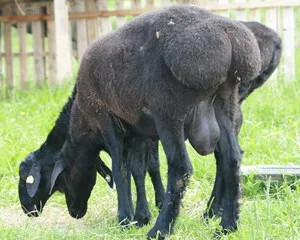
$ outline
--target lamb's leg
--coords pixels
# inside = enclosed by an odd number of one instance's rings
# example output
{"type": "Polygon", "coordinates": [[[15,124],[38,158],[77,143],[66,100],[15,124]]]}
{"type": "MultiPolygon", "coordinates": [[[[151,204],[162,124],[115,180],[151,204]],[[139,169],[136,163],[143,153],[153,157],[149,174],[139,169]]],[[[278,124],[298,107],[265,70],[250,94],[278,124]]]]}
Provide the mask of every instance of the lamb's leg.
{"type": "Polygon", "coordinates": [[[187,152],[184,139],[183,129],[183,125],[177,125],[172,122],[165,122],[156,120],[156,125],[158,133],[166,154],[168,162],[168,184],[165,199],[160,213],[154,227],[150,231],[148,234],[148,238],[155,238],[159,234],[158,239],[163,239],[167,234],[171,233],[177,217],[179,213],[180,206],[180,202],[183,197],[184,192],[187,185],[190,177],[192,173],[192,168],[187,152]]]}
{"type": "Polygon", "coordinates": [[[220,225],[223,227],[222,232],[226,233],[238,230],[237,229],[237,222],[239,211],[239,203],[238,203],[240,192],[240,165],[242,157],[241,151],[234,128],[232,122],[232,112],[230,100],[222,100],[218,99],[220,100],[216,100],[215,107],[217,115],[217,118],[221,133],[219,142],[216,149],[216,153],[219,158],[220,173],[222,175],[225,188],[224,195],[224,210],[221,221],[220,225]]]}
{"type": "Polygon", "coordinates": [[[165,190],[162,181],[160,173],[160,166],[158,152],[158,141],[154,139],[151,143],[151,148],[150,157],[149,161],[148,172],[151,178],[155,193],[155,205],[160,209],[161,209],[163,201],[164,201],[165,194],[165,190]]]}
{"type": "Polygon", "coordinates": [[[136,209],[134,217],[134,221],[137,221],[137,226],[140,227],[149,223],[151,216],[151,214],[149,210],[148,202],[146,197],[145,180],[146,173],[148,166],[148,150],[149,152],[148,144],[144,145],[143,144],[139,144],[140,150],[139,152],[135,151],[129,151],[129,155],[128,155],[131,166],[131,172],[133,176],[135,182],[137,194],[137,198],[136,209]]]}
{"type": "Polygon", "coordinates": [[[119,221],[121,225],[125,226],[129,224],[133,217],[133,209],[131,193],[131,188],[130,184],[131,176],[129,165],[127,161],[127,150],[123,146],[123,137],[118,135],[116,130],[115,132],[112,125],[106,124],[105,134],[103,133],[104,142],[111,156],[112,160],[112,171],[113,177],[116,187],[118,198],[118,213],[119,221]]]}

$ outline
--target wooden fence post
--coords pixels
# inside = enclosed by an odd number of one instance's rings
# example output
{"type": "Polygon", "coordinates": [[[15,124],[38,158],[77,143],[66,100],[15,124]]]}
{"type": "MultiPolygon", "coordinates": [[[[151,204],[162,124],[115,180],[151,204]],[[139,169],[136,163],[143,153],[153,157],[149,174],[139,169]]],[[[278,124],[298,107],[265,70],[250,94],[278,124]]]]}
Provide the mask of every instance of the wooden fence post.
{"type": "Polygon", "coordinates": [[[55,27],[55,33],[56,49],[56,75],[57,73],[56,81],[61,84],[63,81],[72,76],[72,69],[71,58],[70,43],[69,30],[68,9],[67,0],[54,0],[54,5],[55,27]]]}
{"type": "MultiPolygon", "coordinates": [[[[246,14],[244,9],[240,9],[242,10],[236,10],[236,20],[243,21],[247,20],[246,19],[246,14]]],[[[245,0],[236,0],[236,3],[240,3],[241,4],[245,2],[245,0]]]]}
{"type": "Polygon", "coordinates": [[[20,55],[20,76],[21,88],[22,90],[26,90],[27,87],[26,84],[28,80],[27,77],[27,23],[25,22],[23,23],[18,23],[18,33],[19,37],[20,55]]]}
{"type": "MultiPolygon", "coordinates": [[[[57,82],[56,79],[57,74],[56,73],[56,48],[55,27],[55,23],[53,20],[49,20],[47,23],[47,27],[48,47],[48,80],[50,85],[52,86],[57,82]]],[[[48,3],[47,6],[47,14],[52,14],[54,13],[53,6],[54,8],[53,3],[48,3]]]]}
{"type": "Polygon", "coordinates": [[[289,81],[291,81],[295,79],[295,51],[294,53],[295,45],[295,39],[294,14],[294,9],[292,8],[283,8],[282,16],[283,20],[282,24],[283,30],[283,56],[284,80],[289,81]]]}
{"type": "MultiPolygon", "coordinates": [[[[20,86],[21,90],[26,90],[27,88],[26,84],[27,84],[28,79],[27,72],[28,67],[27,64],[27,22],[21,22],[17,24],[19,41],[19,49],[20,47],[19,59],[20,65],[19,63],[20,79],[20,86]]],[[[19,3],[19,7],[17,13],[17,15],[23,16],[26,14],[23,10],[23,8],[24,10],[26,5],[22,3],[19,3]]]]}
{"type": "MultiPolygon", "coordinates": [[[[112,26],[109,17],[100,17],[101,30],[101,34],[103,35],[108,33],[112,31],[112,26]]],[[[102,10],[106,10],[108,9],[107,2],[104,0],[97,0],[96,4],[97,6],[97,10],[101,11],[102,10]]]]}
{"type": "MultiPolygon", "coordinates": [[[[218,14],[225,17],[229,17],[229,11],[227,10],[223,10],[216,13],[218,13],[218,14]]],[[[230,2],[227,0],[219,0],[219,4],[227,4],[230,2]]]]}
{"type": "MultiPolygon", "coordinates": [[[[32,31],[34,46],[34,59],[35,71],[35,75],[37,86],[40,86],[43,80],[45,80],[45,62],[44,64],[45,59],[43,55],[44,53],[44,34],[42,28],[42,23],[41,21],[37,21],[32,23],[32,31]]],[[[33,9],[34,14],[41,14],[41,10],[39,5],[35,5],[34,4],[33,9]]]]}
{"type": "MultiPolygon", "coordinates": [[[[91,44],[99,35],[99,31],[97,18],[93,19],[89,19],[87,20],[88,44],[91,44]]],[[[91,12],[95,11],[96,7],[96,3],[95,0],[86,0],[85,2],[86,6],[86,10],[91,12]]],[[[78,28],[77,30],[79,30],[78,28]]]]}
{"type": "MultiPolygon", "coordinates": [[[[126,23],[126,17],[124,16],[120,17],[115,18],[117,19],[117,26],[118,28],[122,26],[126,23]]],[[[124,0],[116,0],[116,10],[123,10],[124,8],[124,0]]]]}
{"type": "MultiPolygon", "coordinates": [[[[85,51],[88,45],[87,31],[87,27],[86,20],[84,19],[77,19],[75,25],[76,23],[76,30],[77,48],[77,54],[79,62],[80,62],[85,51]]],[[[77,0],[77,1],[74,2],[73,10],[76,12],[84,12],[86,8],[85,7],[85,3],[86,2],[77,0]]]]}
{"type": "MultiPolygon", "coordinates": [[[[253,21],[256,21],[261,22],[261,9],[259,8],[255,9],[254,8],[251,12],[251,19],[249,20],[253,21]]],[[[257,3],[261,0],[252,0],[253,2],[257,3]]]]}
{"type": "MultiPolygon", "coordinates": [[[[265,25],[276,31],[278,31],[278,18],[279,20],[278,9],[276,8],[270,8],[266,9],[266,12],[265,25]]],[[[277,79],[278,73],[278,69],[276,69],[272,75],[270,79],[276,81],[277,79]]]]}
{"type": "MultiPolygon", "coordinates": [[[[11,33],[12,35],[11,27],[12,29],[12,25],[10,22],[6,22],[5,24],[4,22],[4,34],[5,60],[6,80],[6,84],[11,88],[13,88],[14,84],[13,77],[13,65],[12,46],[12,38],[11,33]]],[[[8,17],[11,13],[11,8],[10,6],[6,6],[4,9],[4,15],[8,15],[8,17]]]]}

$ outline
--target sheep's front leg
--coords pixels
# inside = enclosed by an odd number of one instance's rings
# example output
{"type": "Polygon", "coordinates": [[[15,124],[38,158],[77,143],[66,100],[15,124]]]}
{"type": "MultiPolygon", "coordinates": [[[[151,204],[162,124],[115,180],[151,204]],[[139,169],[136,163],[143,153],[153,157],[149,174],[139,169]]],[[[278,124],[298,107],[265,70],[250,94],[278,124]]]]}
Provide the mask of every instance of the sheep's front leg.
{"type": "Polygon", "coordinates": [[[165,190],[162,181],[160,171],[160,166],[158,152],[158,141],[154,140],[151,144],[149,160],[148,172],[151,178],[152,183],[155,193],[155,204],[160,210],[161,208],[164,200],[165,194],[165,190]]]}
{"type": "Polygon", "coordinates": [[[187,152],[184,139],[183,129],[183,125],[175,126],[176,125],[171,123],[165,124],[160,121],[156,120],[156,124],[157,130],[165,152],[167,157],[168,165],[168,182],[167,189],[164,202],[160,213],[154,227],[150,231],[148,234],[148,238],[154,238],[163,239],[168,234],[172,233],[173,228],[180,209],[180,202],[182,198],[190,177],[192,173],[192,168],[187,152]]]}
{"type": "Polygon", "coordinates": [[[107,125],[106,127],[106,131],[103,135],[104,141],[108,149],[112,159],[112,172],[113,176],[116,186],[118,201],[118,216],[120,224],[124,226],[128,225],[133,218],[133,208],[131,192],[131,176],[130,172],[129,163],[127,162],[128,158],[128,153],[127,149],[124,149],[123,142],[123,137],[118,135],[115,130],[107,125]]]}
{"type": "Polygon", "coordinates": [[[149,149],[149,145],[147,140],[139,139],[133,142],[128,152],[128,162],[130,162],[130,166],[131,172],[135,182],[136,187],[137,197],[136,209],[134,217],[134,221],[137,221],[137,226],[140,227],[149,223],[151,216],[149,209],[148,202],[146,196],[145,182],[146,172],[148,167],[149,149]]]}

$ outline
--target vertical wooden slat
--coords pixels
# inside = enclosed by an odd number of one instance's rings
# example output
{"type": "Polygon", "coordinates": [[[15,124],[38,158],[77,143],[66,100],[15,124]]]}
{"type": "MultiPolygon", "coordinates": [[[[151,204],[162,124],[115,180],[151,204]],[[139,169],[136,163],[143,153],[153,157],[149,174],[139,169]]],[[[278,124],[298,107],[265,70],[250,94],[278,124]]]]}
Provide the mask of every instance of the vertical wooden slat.
{"type": "Polygon", "coordinates": [[[265,22],[266,26],[267,26],[271,28],[276,31],[277,31],[278,27],[277,26],[277,18],[278,20],[277,8],[270,8],[266,9],[266,18],[265,22]]]}
{"type": "MultiPolygon", "coordinates": [[[[278,9],[276,8],[268,8],[267,10],[266,8],[265,22],[266,26],[270,27],[271,28],[276,31],[278,30],[278,17],[279,19],[278,9]]],[[[276,69],[272,75],[271,77],[271,81],[274,80],[276,80],[278,75],[278,70],[276,69]]]]}
{"type": "MultiPolygon", "coordinates": [[[[42,23],[41,21],[37,21],[32,23],[32,31],[34,46],[34,55],[35,77],[37,86],[40,86],[45,78],[45,60],[43,56],[44,50],[44,37],[42,29],[42,23]]],[[[41,10],[39,5],[35,5],[33,6],[35,14],[41,14],[41,10]]]]}
{"type": "MultiPolygon", "coordinates": [[[[72,54],[72,59],[74,56],[77,60],[78,59],[77,42],[77,29],[76,24],[77,22],[78,21],[69,19],[69,27],[70,45],[70,50],[72,54]]],[[[73,13],[76,12],[76,5],[74,1],[69,1],[69,13],[73,13]]]]}
{"type": "Polygon", "coordinates": [[[154,7],[154,0],[146,0],[146,7],[150,7],[148,8],[154,7]]]}
{"type": "Polygon", "coordinates": [[[141,0],[132,0],[132,8],[137,9],[141,8],[141,0]]]}
{"type": "MultiPolygon", "coordinates": [[[[13,88],[14,83],[13,78],[13,66],[12,47],[12,34],[11,30],[12,26],[11,23],[7,22],[5,23],[4,24],[4,38],[5,58],[5,64],[6,80],[6,84],[11,88],[13,88]]],[[[9,8],[8,6],[4,8],[4,15],[10,15],[11,13],[11,8],[9,8]]]]}
{"type": "MultiPolygon", "coordinates": [[[[99,35],[99,30],[98,23],[97,19],[89,19],[87,20],[88,38],[88,42],[89,44],[96,39],[99,35]]],[[[96,7],[96,1],[94,0],[86,0],[86,10],[89,12],[95,11],[96,7]]]]}
{"type": "MultiPolygon", "coordinates": [[[[122,26],[126,23],[126,17],[122,17],[124,16],[120,17],[117,17],[117,26],[118,28],[122,26]]],[[[116,10],[123,10],[124,8],[124,0],[116,0],[116,10]]]]}
{"type": "Polygon", "coordinates": [[[72,77],[72,67],[71,58],[70,45],[69,28],[68,13],[68,9],[67,0],[54,0],[54,6],[55,26],[55,30],[56,52],[56,81],[61,84],[68,78],[72,77]]]}
{"type": "MultiPolygon", "coordinates": [[[[79,62],[80,62],[85,51],[88,45],[87,28],[86,20],[84,19],[78,19],[80,20],[76,20],[76,31],[77,49],[77,54],[79,62]]],[[[74,2],[73,11],[78,12],[84,12],[85,10],[85,5],[84,1],[78,1],[78,0],[74,2]]]]}
{"type": "Polygon", "coordinates": [[[283,8],[282,16],[283,18],[282,22],[283,32],[283,49],[284,71],[284,78],[286,81],[290,81],[295,79],[295,54],[294,50],[295,46],[295,35],[294,16],[294,12],[293,8],[283,8]]]}
{"type": "MultiPolygon", "coordinates": [[[[227,17],[229,16],[229,14],[228,10],[224,10],[222,11],[218,11],[217,13],[222,16],[227,17]]],[[[227,0],[219,0],[219,4],[228,4],[229,1],[227,0]]]]}
{"type": "Polygon", "coordinates": [[[19,37],[20,55],[20,75],[21,89],[24,90],[26,89],[26,84],[28,80],[27,77],[27,23],[21,22],[23,23],[18,23],[18,33],[19,37]]]}
{"type": "MultiPolygon", "coordinates": [[[[246,19],[246,14],[244,9],[240,9],[242,10],[236,10],[236,20],[243,21],[247,20],[246,19]]],[[[240,3],[241,4],[245,2],[245,0],[236,0],[236,3],[240,3]]]]}
{"type": "MultiPolygon", "coordinates": [[[[166,7],[171,5],[171,1],[169,0],[162,0],[162,7],[166,7]]],[[[196,5],[196,4],[197,3],[193,4],[196,5]]]]}
{"type": "MultiPolygon", "coordinates": [[[[55,32],[55,24],[53,20],[51,20],[47,22],[47,26],[48,46],[48,53],[49,51],[48,58],[48,80],[50,85],[52,86],[55,84],[56,80],[56,51],[55,32]]],[[[48,3],[47,6],[47,13],[49,14],[53,14],[53,5],[52,3],[48,3]]]]}
{"type": "MultiPolygon", "coordinates": [[[[106,34],[112,31],[112,24],[111,26],[110,18],[108,17],[101,17],[100,20],[101,27],[101,31],[102,35],[106,34]]],[[[108,3],[104,0],[97,0],[96,5],[97,3],[97,8],[100,12],[102,10],[106,10],[108,9],[107,4],[108,3]]]]}
{"type": "MultiPolygon", "coordinates": [[[[254,21],[261,22],[261,10],[262,9],[259,8],[251,10],[251,19],[249,20],[254,21]]],[[[253,0],[253,2],[258,3],[262,0],[253,0]]]]}

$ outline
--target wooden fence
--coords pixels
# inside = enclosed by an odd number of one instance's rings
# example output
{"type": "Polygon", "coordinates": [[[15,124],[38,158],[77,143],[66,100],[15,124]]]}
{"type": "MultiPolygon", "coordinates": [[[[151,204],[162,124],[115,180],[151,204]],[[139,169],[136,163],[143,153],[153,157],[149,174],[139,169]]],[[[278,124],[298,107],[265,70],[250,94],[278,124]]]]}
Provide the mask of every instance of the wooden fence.
{"type": "Polygon", "coordinates": [[[51,85],[67,76],[60,73],[62,68],[76,71],[79,62],[87,46],[96,38],[112,31],[119,27],[136,15],[158,8],[176,4],[193,4],[210,10],[233,19],[249,21],[253,20],[261,22],[276,30],[282,36],[283,46],[283,56],[281,64],[274,78],[283,78],[287,81],[294,80],[296,68],[300,68],[299,64],[296,60],[296,51],[300,56],[300,1],[266,1],[254,0],[250,1],[242,0],[212,0],[208,1],[200,0],[94,0],[70,0],[68,4],[69,14],[69,24],[61,26],[65,20],[62,15],[56,14],[54,10],[58,11],[62,6],[54,6],[55,2],[61,5],[65,0],[57,1],[53,0],[36,3],[13,3],[0,6],[2,13],[0,17],[0,87],[7,86],[11,88],[18,88],[25,89],[29,83],[39,85],[46,81],[51,85]],[[67,39],[66,44],[61,44],[62,39],[67,39]]]}

